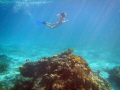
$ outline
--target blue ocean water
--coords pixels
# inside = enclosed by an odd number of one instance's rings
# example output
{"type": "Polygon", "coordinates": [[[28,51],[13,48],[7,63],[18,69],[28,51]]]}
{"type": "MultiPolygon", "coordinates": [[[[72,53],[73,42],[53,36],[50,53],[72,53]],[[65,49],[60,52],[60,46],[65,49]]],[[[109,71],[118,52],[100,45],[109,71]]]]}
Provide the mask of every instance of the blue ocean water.
{"type": "Polygon", "coordinates": [[[7,74],[3,74],[1,78],[0,77],[0,81],[5,80],[4,76],[10,79],[12,75],[18,74],[18,67],[25,63],[25,60],[28,59],[31,61],[36,61],[43,57],[48,57],[62,52],[68,49],[69,48],[74,48],[75,50],[74,54],[81,56],[85,59],[86,59],[90,66],[95,71],[100,70],[101,72],[101,76],[105,78],[108,78],[108,73],[104,72],[103,69],[106,68],[110,68],[110,69],[116,66],[120,65],[120,1],[118,0],[1,0],[0,3],[0,54],[4,54],[11,58],[12,58],[11,62],[9,66],[7,74]],[[57,14],[61,13],[62,12],[68,13],[67,14],[66,19],[68,19],[68,22],[64,23],[58,27],[54,29],[51,29],[45,25],[37,25],[36,21],[41,20],[39,21],[44,21],[52,23],[55,23],[57,18],[57,14]]]}

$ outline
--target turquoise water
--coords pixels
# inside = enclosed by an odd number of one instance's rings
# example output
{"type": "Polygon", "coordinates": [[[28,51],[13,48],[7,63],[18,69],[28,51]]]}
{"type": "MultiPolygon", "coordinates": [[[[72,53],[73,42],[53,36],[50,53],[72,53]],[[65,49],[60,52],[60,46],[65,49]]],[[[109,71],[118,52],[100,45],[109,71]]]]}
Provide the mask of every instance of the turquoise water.
{"type": "MultiPolygon", "coordinates": [[[[74,54],[81,56],[85,59],[86,59],[90,66],[93,70],[94,71],[100,70],[101,72],[101,76],[105,78],[109,78],[109,74],[105,72],[104,71],[105,68],[110,68],[110,69],[116,66],[120,65],[120,1],[118,0],[21,0],[1,0],[0,3],[0,54],[4,54],[11,58],[11,63],[9,63],[9,67],[7,69],[6,73],[2,74],[0,78],[0,81],[6,80],[6,77],[8,81],[14,78],[10,78],[16,74],[19,74],[18,67],[25,63],[25,60],[28,59],[31,61],[36,61],[43,57],[48,57],[62,52],[68,49],[69,48],[74,48],[75,50],[74,54]],[[51,29],[45,25],[37,25],[36,21],[41,20],[41,21],[45,21],[53,23],[56,22],[57,16],[59,13],[63,12],[67,13],[66,19],[70,20],[66,23],[65,23],[54,29],[51,29]]],[[[9,81],[10,85],[12,84],[9,81]]],[[[118,89],[113,89],[116,90],[118,89]]]]}

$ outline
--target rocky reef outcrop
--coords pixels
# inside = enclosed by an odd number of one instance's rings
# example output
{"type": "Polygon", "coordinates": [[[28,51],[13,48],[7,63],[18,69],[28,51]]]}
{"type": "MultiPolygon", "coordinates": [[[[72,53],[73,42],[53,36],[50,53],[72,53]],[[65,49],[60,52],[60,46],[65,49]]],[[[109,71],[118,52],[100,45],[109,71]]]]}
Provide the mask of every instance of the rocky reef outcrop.
{"type": "Polygon", "coordinates": [[[15,86],[10,90],[111,90],[111,87],[109,83],[104,79],[100,77],[97,73],[93,72],[91,68],[89,66],[87,62],[82,57],[71,54],[74,50],[72,49],[68,49],[68,51],[65,51],[60,54],[52,56],[53,57],[45,57],[40,60],[36,62],[29,62],[27,59],[27,62],[20,67],[19,67],[22,77],[21,79],[16,81],[15,86]]]}
{"type": "Polygon", "coordinates": [[[110,81],[111,82],[113,83],[113,81],[115,85],[120,88],[120,66],[116,66],[118,67],[114,67],[113,69],[108,69],[107,71],[109,74],[109,78],[108,78],[110,81]]]}
{"type": "Polygon", "coordinates": [[[7,55],[2,54],[1,56],[0,54],[0,73],[2,73],[6,71],[7,71],[7,69],[11,60],[7,55]]]}

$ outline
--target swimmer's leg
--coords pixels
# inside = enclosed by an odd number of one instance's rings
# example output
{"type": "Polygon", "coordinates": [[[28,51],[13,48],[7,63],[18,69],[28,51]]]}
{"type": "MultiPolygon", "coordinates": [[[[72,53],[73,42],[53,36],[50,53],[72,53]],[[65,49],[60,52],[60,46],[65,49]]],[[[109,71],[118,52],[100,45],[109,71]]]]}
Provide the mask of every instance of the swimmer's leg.
{"type": "Polygon", "coordinates": [[[52,29],[53,29],[59,26],[61,24],[56,23],[52,24],[52,23],[45,22],[42,24],[44,24],[51,28],[52,29]]]}
{"type": "Polygon", "coordinates": [[[53,28],[55,24],[50,23],[46,22],[46,24],[44,24],[51,28],[53,28]]]}
{"type": "Polygon", "coordinates": [[[59,26],[61,24],[56,23],[52,25],[54,26],[50,27],[53,29],[59,26]]]}

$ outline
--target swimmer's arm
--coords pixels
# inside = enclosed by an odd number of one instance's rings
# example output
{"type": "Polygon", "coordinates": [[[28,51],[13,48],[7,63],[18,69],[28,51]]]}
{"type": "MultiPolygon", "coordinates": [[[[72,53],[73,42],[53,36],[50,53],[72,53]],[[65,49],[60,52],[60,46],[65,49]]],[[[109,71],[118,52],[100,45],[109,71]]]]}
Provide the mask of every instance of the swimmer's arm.
{"type": "Polygon", "coordinates": [[[57,22],[59,22],[60,17],[58,17],[56,21],[57,22]]]}
{"type": "Polygon", "coordinates": [[[60,17],[59,18],[58,16],[57,21],[59,21],[60,17]]]}
{"type": "Polygon", "coordinates": [[[69,20],[65,19],[62,21],[63,23],[68,22],[68,21],[69,20]]]}

